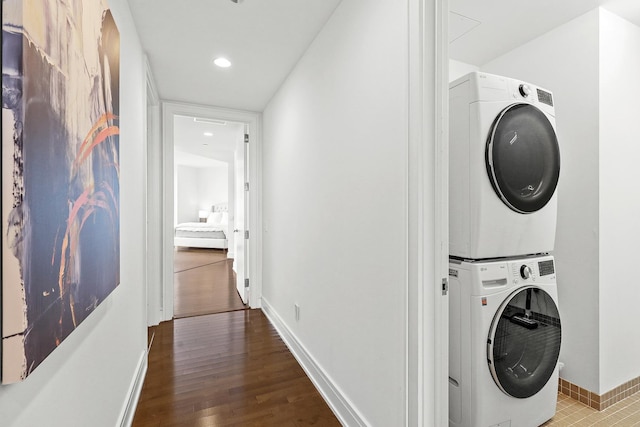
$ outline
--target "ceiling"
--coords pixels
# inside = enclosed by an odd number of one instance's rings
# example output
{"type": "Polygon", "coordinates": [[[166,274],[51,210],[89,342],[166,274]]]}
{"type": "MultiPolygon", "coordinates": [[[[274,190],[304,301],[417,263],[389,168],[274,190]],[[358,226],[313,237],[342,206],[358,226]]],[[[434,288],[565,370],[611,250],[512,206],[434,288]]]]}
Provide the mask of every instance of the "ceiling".
{"type": "Polygon", "coordinates": [[[326,22],[341,0],[240,0],[238,4],[228,0],[190,0],[186,2],[171,0],[130,0],[129,3],[143,48],[147,54],[161,99],[255,111],[262,111],[268,102],[326,22]],[[227,70],[216,67],[212,62],[217,56],[225,56],[233,63],[227,70]]]}
{"type": "Polygon", "coordinates": [[[602,6],[640,26],[640,0],[538,0],[534,1],[516,0],[450,0],[450,11],[452,12],[450,20],[450,58],[470,64],[480,66],[501,55],[597,7],[602,6]]]}
{"type": "MultiPolygon", "coordinates": [[[[188,5],[171,0],[129,0],[143,48],[147,54],[161,99],[255,111],[262,111],[268,102],[333,12],[341,0],[239,0],[238,5],[230,0],[189,0],[188,5]],[[216,56],[226,56],[234,65],[222,70],[211,63],[216,56]]],[[[640,0],[450,0],[451,22],[454,40],[450,43],[450,57],[474,65],[480,65],[598,6],[603,6],[640,26],[640,0]]]]}
{"type": "MultiPolygon", "coordinates": [[[[160,98],[167,100],[261,112],[342,0],[239,0],[238,5],[230,0],[189,0],[188,5],[170,0],[129,0],[130,6],[144,50],[147,54],[160,98]],[[225,55],[232,63],[231,68],[221,69],[212,64],[212,59],[225,55]]],[[[596,7],[602,6],[640,26],[640,0],[450,0],[450,58],[479,66],[596,7]]],[[[229,145],[220,126],[214,132],[217,136],[206,138],[211,144],[204,147],[203,128],[188,118],[176,118],[176,159],[186,162],[189,153],[205,158],[229,161],[229,145]]],[[[233,124],[226,129],[233,134],[233,124]]]]}
{"type": "Polygon", "coordinates": [[[232,163],[234,159],[234,150],[239,139],[244,137],[244,124],[228,122],[224,125],[211,123],[196,122],[193,117],[176,116],[174,120],[174,148],[175,152],[174,163],[180,165],[187,165],[193,167],[216,167],[221,162],[232,163]],[[205,135],[205,132],[213,135],[205,135]]]}

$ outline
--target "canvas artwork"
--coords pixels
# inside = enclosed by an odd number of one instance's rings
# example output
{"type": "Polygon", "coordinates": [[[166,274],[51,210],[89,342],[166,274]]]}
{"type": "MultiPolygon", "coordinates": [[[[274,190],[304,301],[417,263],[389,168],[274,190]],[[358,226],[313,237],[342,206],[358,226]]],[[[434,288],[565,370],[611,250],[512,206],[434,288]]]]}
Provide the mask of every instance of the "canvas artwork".
{"type": "Polygon", "coordinates": [[[75,330],[118,285],[120,280],[119,161],[119,32],[105,0],[2,0],[2,321],[1,372],[2,384],[24,380],[75,330]]]}

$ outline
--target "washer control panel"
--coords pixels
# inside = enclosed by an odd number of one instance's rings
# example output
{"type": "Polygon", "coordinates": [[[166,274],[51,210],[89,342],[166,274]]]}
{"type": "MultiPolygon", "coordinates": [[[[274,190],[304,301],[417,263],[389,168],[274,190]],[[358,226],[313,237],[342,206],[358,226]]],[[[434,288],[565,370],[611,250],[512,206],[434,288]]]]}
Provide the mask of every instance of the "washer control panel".
{"type": "MultiPolygon", "coordinates": [[[[475,265],[477,275],[472,282],[478,283],[479,287],[475,292],[479,294],[486,295],[490,291],[498,291],[502,288],[514,285],[526,285],[555,283],[556,278],[554,260],[552,256],[548,255],[542,256],[534,256],[526,258],[520,258],[506,259],[502,261],[472,263],[469,265],[475,265]]],[[[459,272],[457,268],[450,268],[450,276],[458,277],[459,272]]],[[[463,261],[462,265],[467,264],[463,261]]]]}
{"type": "Polygon", "coordinates": [[[554,259],[533,260],[523,260],[510,262],[510,271],[513,283],[535,282],[541,278],[555,275],[554,259]]]}

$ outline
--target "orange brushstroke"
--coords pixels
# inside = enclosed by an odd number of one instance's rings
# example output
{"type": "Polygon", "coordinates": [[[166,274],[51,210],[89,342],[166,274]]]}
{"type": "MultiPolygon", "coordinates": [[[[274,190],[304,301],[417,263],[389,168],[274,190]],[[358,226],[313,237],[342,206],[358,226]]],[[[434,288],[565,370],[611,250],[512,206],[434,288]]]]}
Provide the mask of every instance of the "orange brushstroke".
{"type": "Polygon", "coordinates": [[[60,295],[63,296],[66,292],[64,285],[64,279],[66,268],[66,254],[69,247],[69,242],[71,227],[76,217],[78,212],[83,205],[86,204],[89,199],[89,193],[93,190],[93,186],[89,186],[75,201],[67,220],[67,226],[64,239],[63,240],[61,248],[61,259],[59,273],[58,283],[60,290],[60,295]]]}
{"type": "Polygon", "coordinates": [[[89,142],[94,133],[102,126],[106,124],[110,120],[117,119],[118,117],[111,113],[106,113],[99,117],[99,118],[94,125],[87,134],[80,147],[77,154],[81,154],[83,152],[84,148],[89,142]]]}
{"type": "Polygon", "coordinates": [[[83,162],[87,158],[94,147],[106,140],[107,137],[119,134],[119,128],[116,126],[110,126],[100,131],[96,137],[83,153],[80,153],[80,157],[76,158],[76,166],[83,162]]]}

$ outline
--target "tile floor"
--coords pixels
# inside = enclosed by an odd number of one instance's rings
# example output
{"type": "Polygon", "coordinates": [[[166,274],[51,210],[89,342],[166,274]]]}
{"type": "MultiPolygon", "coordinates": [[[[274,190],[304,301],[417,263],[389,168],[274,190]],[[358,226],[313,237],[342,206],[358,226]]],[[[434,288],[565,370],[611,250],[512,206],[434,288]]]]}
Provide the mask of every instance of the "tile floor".
{"type": "Polygon", "coordinates": [[[542,425],[545,427],[590,426],[608,427],[612,426],[623,427],[627,427],[640,426],[640,392],[639,392],[611,406],[600,412],[563,394],[558,394],[558,400],[556,414],[553,419],[542,425]]]}

